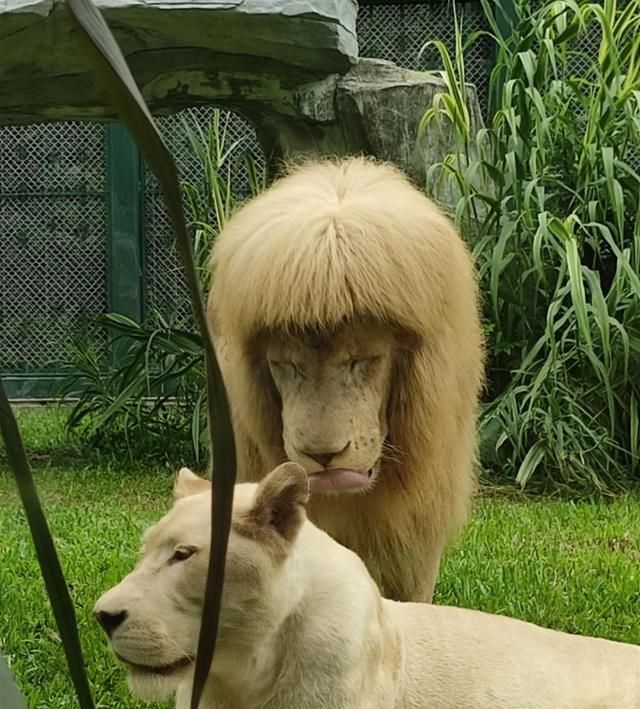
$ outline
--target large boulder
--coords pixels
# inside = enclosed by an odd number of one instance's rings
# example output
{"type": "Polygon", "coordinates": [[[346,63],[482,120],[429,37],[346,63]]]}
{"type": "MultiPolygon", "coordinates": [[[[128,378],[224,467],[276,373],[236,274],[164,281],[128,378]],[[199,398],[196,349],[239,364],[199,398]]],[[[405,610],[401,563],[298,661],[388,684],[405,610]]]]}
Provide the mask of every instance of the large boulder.
{"type": "MultiPolygon", "coordinates": [[[[112,30],[152,112],[167,112],[200,102],[216,100],[232,106],[259,103],[282,104],[278,110],[296,111],[290,104],[292,91],[304,84],[348,71],[357,56],[356,24],[357,2],[350,0],[96,0],[112,30]]],[[[63,3],[59,0],[0,0],[0,124],[69,119],[102,119],[114,116],[110,105],[97,89],[63,3]]]]}
{"type": "MultiPolygon", "coordinates": [[[[446,91],[446,84],[437,74],[401,68],[389,61],[361,58],[344,76],[334,76],[306,87],[297,97],[298,112],[295,116],[269,113],[251,117],[267,155],[278,160],[302,153],[345,153],[364,152],[399,165],[420,184],[424,184],[428,167],[442,160],[455,144],[454,129],[448,121],[442,121],[438,130],[427,129],[418,140],[418,128],[425,111],[432,106],[437,94],[446,91]]],[[[467,93],[472,135],[482,126],[482,115],[475,87],[468,84],[467,93]]]]}
{"type": "MultiPolygon", "coordinates": [[[[215,104],[241,113],[252,122],[274,171],[283,159],[301,153],[338,154],[364,152],[395,162],[421,183],[427,167],[442,158],[453,144],[452,132],[430,130],[417,142],[418,122],[436,94],[446,88],[437,75],[403,69],[386,60],[358,59],[356,32],[356,0],[96,0],[125,55],[152,113],[167,113],[200,103],[215,104]]],[[[70,119],[108,120],[114,117],[112,106],[98,89],[61,0],[0,0],[0,125],[70,119]]],[[[469,88],[472,122],[479,127],[481,119],[474,88],[469,88]]]]}

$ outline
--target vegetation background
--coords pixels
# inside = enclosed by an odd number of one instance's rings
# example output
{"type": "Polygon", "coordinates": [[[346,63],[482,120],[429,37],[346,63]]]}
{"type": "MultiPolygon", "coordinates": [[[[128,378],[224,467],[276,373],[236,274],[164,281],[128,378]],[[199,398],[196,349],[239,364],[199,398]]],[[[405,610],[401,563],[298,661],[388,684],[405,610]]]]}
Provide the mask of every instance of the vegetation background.
{"type": "MultiPolygon", "coordinates": [[[[640,0],[516,2],[516,14],[506,31],[499,3],[481,0],[498,50],[491,81],[492,113],[485,126],[472,126],[465,87],[465,57],[469,49],[460,38],[452,56],[439,41],[431,43],[441,54],[446,90],[424,114],[422,130],[446,120],[456,127],[456,141],[444,162],[431,167],[425,190],[447,208],[473,252],[480,279],[488,347],[488,385],[480,420],[484,491],[467,532],[446,557],[437,601],[513,615],[557,628],[640,643],[640,626],[637,621],[640,508],[635,497],[640,461],[640,378],[637,373],[640,349],[640,0]],[[459,196],[454,208],[444,202],[445,193],[459,196]]],[[[97,594],[132,567],[141,530],[167,509],[173,470],[185,463],[203,469],[207,447],[203,412],[204,372],[200,341],[189,322],[155,311],[141,324],[114,313],[101,318],[119,350],[115,365],[80,342],[69,355],[65,393],[74,401],[57,409],[21,410],[20,420],[70,586],[80,612],[79,620],[98,706],[135,707],[89,613],[97,594]]],[[[32,708],[75,706],[61,651],[38,575],[27,530],[0,447],[0,644],[32,708]]],[[[187,120],[184,127],[206,178],[200,184],[183,184],[202,287],[208,287],[207,253],[220,227],[243,199],[231,188],[239,170],[247,171],[252,195],[264,188],[266,180],[238,141],[230,139],[222,113],[216,111],[206,131],[187,120]]]]}
{"type": "MultiPolygon", "coordinates": [[[[481,284],[488,349],[487,389],[481,417],[481,456],[486,482],[512,481],[533,491],[556,492],[575,497],[615,493],[635,486],[640,468],[640,379],[636,372],[640,341],[640,0],[592,2],[518,0],[506,30],[499,3],[481,0],[498,52],[490,83],[492,110],[486,126],[472,126],[465,87],[465,55],[481,33],[474,33],[463,46],[463,28],[456,26],[457,47],[451,57],[441,41],[430,42],[441,54],[446,89],[424,113],[421,131],[444,121],[454,124],[456,140],[444,162],[430,167],[426,191],[448,210],[472,249],[481,284]]],[[[199,339],[183,320],[169,321],[155,310],[142,325],[114,313],[101,321],[124,345],[115,367],[80,345],[67,363],[66,393],[77,398],[68,423],[90,450],[127,450],[132,457],[175,459],[182,455],[199,464],[205,454],[202,361],[199,339]]],[[[238,140],[231,140],[222,114],[217,110],[205,132],[192,120],[183,125],[205,175],[202,184],[184,184],[185,199],[190,215],[198,270],[205,292],[208,285],[207,255],[218,230],[245,198],[232,188],[241,169],[249,175],[250,195],[263,189],[267,181],[238,140]]]]}

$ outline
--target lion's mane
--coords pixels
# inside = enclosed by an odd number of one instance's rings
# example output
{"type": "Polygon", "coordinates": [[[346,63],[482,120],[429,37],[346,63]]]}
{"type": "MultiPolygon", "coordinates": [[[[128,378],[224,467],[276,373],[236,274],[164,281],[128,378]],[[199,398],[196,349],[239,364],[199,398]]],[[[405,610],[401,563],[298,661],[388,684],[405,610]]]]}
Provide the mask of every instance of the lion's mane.
{"type": "Polygon", "coordinates": [[[284,457],[279,401],[257,344],[265,332],[330,329],[361,318],[376,319],[407,335],[410,344],[395,361],[388,411],[389,443],[398,454],[384,461],[380,484],[366,495],[320,498],[309,507],[316,522],[363,557],[387,594],[417,600],[430,597],[445,539],[465,521],[475,481],[475,416],[484,367],[476,282],[468,251],[443,213],[392,166],[361,157],[318,161],[299,165],[238,211],[222,230],[212,252],[213,284],[208,305],[231,405],[239,452],[239,475],[243,480],[260,478],[284,457]]]}

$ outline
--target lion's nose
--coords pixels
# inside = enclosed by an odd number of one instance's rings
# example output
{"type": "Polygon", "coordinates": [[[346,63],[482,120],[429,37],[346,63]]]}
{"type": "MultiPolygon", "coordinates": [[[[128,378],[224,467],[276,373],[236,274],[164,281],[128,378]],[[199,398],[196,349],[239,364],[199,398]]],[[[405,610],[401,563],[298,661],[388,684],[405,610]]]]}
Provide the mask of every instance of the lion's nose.
{"type": "Polygon", "coordinates": [[[328,467],[332,460],[336,457],[346,452],[352,443],[349,441],[342,449],[326,452],[328,451],[313,451],[306,449],[300,451],[302,454],[320,464],[324,468],[328,467]]]}
{"type": "Polygon", "coordinates": [[[105,632],[110,636],[116,628],[118,628],[124,621],[128,615],[127,611],[124,610],[116,612],[109,612],[102,610],[95,612],[95,617],[105,632]]]}

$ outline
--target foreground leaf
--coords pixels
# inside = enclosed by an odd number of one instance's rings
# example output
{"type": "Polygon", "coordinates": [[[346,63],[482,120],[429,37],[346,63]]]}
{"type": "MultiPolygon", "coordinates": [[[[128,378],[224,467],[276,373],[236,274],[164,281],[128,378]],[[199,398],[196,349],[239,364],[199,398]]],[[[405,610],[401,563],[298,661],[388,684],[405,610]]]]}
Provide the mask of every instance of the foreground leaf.
{"type": "Polygon", "coordinates": [[[183,213],[181,193],[174,160],[166,147],[122,54],[102,16],[91,0],[69,0],[67,6],[86,48],[100,82],[108,94],[121,119],[126,125],[161,187],[176,236],[178,249],[181,256],[195,319],[201,332],[205,355],[208,400],[207,411],[211,429],[213,455],[212,486],[212,521],[209,569],[206,584],[205,603],[199,640],[191,705],[193,709],[197,709],[214,654],[219,615],[236,471],[235,448],[225,390],[208,327],[193,260],[192,250],[183,213]]]}
{"type": "MultiPolygon", "coordinates": [[[[0,432],[5,443],[8,463],[14,474],[21,499],[27,518],[41,571],[49,597],[76,693],[82,709],[94,709],[94,705],[84,668],[84,662],[79,639],[74,609],[45,516],[40,503],[34,481],[19,432],[18,427],[3,386],[0,379],[0,432]]],[[[0,691],[1,707],[5,709],[5,693],[0,691]]],[[[4,681],[0,673],[0,690],[4,681]]]]}

